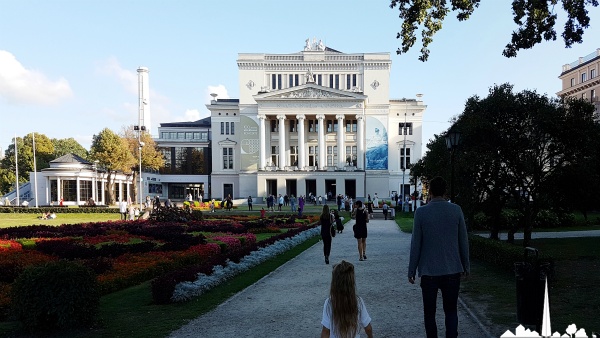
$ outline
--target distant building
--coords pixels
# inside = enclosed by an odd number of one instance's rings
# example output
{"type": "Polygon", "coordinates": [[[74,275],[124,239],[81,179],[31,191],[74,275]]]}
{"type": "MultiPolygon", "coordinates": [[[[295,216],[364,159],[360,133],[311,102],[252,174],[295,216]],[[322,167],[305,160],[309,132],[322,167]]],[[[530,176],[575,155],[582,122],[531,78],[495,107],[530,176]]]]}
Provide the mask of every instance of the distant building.
{"type": "Polygon", "coordinates": [[[183,200],[189,192],[195,200],[205,200],[209,198],[210,184],[210,174],[212,166],[211,149],[211,119],[210,117],[193,122],[184,122],[162,123],[158,129],[159,137],[154,140],[165,159],[165,166],[159,169],[158,173],[143,173],[144,183],[144,192],[153,196],[157,195],[174,200],[183,200]]]}
{"type": "Polygon", "coordinates": [[[569,97],[580,98],[588,100],[594,104],[596,108],[596,115],[600,118],[600,88],[600,78],[598,74],[600,71],[600,47],[596,51],[584,57],[580,57],[577,61],[563,65],[562,72],[559,77],[562,82],[562,90],[556,94],[561,97],[569,97]]]}
{"type": "Polygon", "coordinates": [[[307,39],[303,51],[287,54],[242,53],[238,55],[239,87],[240,99],[214,99],[207,106],[211,113],[212,135],[212,152],[211,193],[214,198],[255,196],[261,198],[274,194],[327,196],[341,194],[364,200],[368,194],[388,197],[394,192],[401,194],[403,182],[406,195],[415,188],[409,185],[409,170],[403,171],[405,164],[415,163],[422,155],[422,118],[426,106],[418,99],[390,99],[389,87],[391,62],[389,53],[365,53],[347,54],[325,46],[322,42],[307,39]]]}

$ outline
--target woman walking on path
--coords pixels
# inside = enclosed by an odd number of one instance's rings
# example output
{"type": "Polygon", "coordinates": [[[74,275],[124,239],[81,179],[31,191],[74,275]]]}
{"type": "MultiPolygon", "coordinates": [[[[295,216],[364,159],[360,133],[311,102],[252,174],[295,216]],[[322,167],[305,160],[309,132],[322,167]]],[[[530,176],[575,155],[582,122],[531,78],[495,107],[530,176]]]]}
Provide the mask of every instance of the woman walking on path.
{"type": "Polygon", "coordinates": [[[361,328],[364,328],[365,332],[369,338],[373,338],[371,319],[362,298],[356,295],[356,287],[354,266],[350,263],[343,260],[339,263],[334,265],[332,273],[332,279],[330,289],[330,295],[325,301],[323,309],[321,338],[333,337],[338,338],[349,338],[360,337],[361,328]]]}
{"type": "Polygon", "coordinates": [[[358,249],[359,257],[359,261],[367,260],[366,251],[367,225],[368,220],[369,216],[367,212],[363,207],[361,200],[356,202],[357,207],[356,216],[356,221],[354,227],[353,225],[354,236],[357,240],[358,249]]]}
{"type": "Polygon", "coordinates": [[[329,265],[329,257],[331,249],[332,237],[331,230],[332,222],[332,218],[329,207],[326,203],[323,207],[322,212],[320,216],[321,232],[321,236],[323,241],[324,247],[323,247],[325,259],[325,263],[329,265]]]}

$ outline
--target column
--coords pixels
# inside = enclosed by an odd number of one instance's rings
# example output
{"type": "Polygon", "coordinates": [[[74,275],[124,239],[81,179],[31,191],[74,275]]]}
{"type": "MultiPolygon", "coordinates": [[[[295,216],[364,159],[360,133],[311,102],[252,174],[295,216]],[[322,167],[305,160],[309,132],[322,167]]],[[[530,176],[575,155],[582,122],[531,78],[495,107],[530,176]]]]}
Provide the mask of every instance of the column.
{"type": "Polygon", "coordinates": [[[266,129],[265,125],[266,121],[266,116],[264,115],[258,115],[259,125],[259,140],[260,144],[259,153],[259,162],[260,160],[259,166],[260,164],[259,170],[265,170],[266,164],[267,153],[266,150],[266,129]]]}
{"type": "Polygon", "coordinates": [[[305,115],[301,114],[296,115],[298,122],[298,169],[303,170],[305,166],[305,159],[306,155],[305,148],[305,115]]]}
{"type": "Polygon", "coordinates": [[[318,170],[323,170],[325,166],[326,163],[325,158],[326,151],[325,146],[325,132],[324,123],[325,115],[323,114],[319,114],[316,116],[318,120],[318,130],[319,128],[318,135],[318,170]]]}
{"type": "Polygon", "coordinates": [[[344,127],[344,122],[345,114],[337,114],[336,118],[338,122],[337,143],[337,150],[338,160],[337,167],[341,169],[345,167],[346,158],[345,156],[344,135],[345,135],[344,131],[345,125],[344,127]]]}
{"type": "Polygon", "coordinates": [[[357,123],[357,139],[358,143],[357,152],[357,169],[365,170],[366,167],[364,162],[365,160],[364,136],[364,118],[365,118],[364,114],[356,115],[357,123]]]}
{"type": "Polygon", "coordinates": [[[286,165],[285,149],[286,145],[285,138],[285,122],[286,116],[282,114],[276,116],[279,121],[279,168],[280,170],[284,170],[286,165]]]}
{"type": "Polygon", "coordinates": [[[80,199],[81,201],[80,192],[80,177],[76,177],[76,205],[79,205],[80,199]]]}
{"type": "Polygon", "coordinates": [[[57,181],[57,205],[60,200],[62,195],[61,186],[61,181],[60,177],[56,177],[57,181]]]}

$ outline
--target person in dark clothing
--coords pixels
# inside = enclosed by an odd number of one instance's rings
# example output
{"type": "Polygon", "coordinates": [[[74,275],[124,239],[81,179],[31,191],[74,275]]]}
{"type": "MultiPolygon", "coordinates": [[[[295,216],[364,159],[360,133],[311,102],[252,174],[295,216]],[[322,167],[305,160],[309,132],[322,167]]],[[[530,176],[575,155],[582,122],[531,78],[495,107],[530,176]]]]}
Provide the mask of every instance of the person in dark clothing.
{"type": "Polygon", "coordinates": [[[252,203],[253,201],[251,196],[249,196],[247,202],[248,200],[248,210],[250,211],[254,210],[252,208],[252,203]]]}
{"type": "Polygon", "coordinates": [[[325,258],[325,263],[329,265],[329,258],[331,249],[332,237],[331,233],[332,217],[329,207],[326,203],[323,207],[322,212],[320,216],[321,230],[321,235],[324,245],[323,249],[325,258]]]}
{"type": "Polygon", "coordinates": [[[354,236],[357,240],[358,249],[359,257],[359,261],[367,260],[366,251],[367,225],[369,217],[368,213],[363,206],[362,201],[356,201],[357,208],[356,215],[356,221],[354,227],[353,225],[354,236]]]}

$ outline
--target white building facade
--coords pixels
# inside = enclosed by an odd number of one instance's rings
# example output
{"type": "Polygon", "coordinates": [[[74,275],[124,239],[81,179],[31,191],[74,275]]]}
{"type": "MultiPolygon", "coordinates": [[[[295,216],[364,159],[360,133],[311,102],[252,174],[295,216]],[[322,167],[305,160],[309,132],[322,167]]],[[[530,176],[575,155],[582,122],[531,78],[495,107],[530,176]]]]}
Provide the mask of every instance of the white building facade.
{"type": "Polygon", "coordinates": [[[217,96],[207,107],[211,111],[212,137],[212,156],[211,189],[212,197],[219,199],[230,195],[234,198],[265,197],[270,194],[327,196],[346,195],[363,200],[368,195],[386,198],[395,193],[408,195],[415,185],[409,186],[409,170],[404,167],[419,160],[422,152],[422,119],[426,106],[418,99],[390,99],[389,89],[391,62],[389,53],[368,53],[346,54],[324,46],[321,42],[307,40],[303,51],[289,54],[239,54],[238,61],[240,99],[219,100],[217,96]]]}

